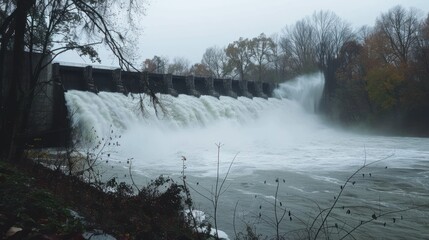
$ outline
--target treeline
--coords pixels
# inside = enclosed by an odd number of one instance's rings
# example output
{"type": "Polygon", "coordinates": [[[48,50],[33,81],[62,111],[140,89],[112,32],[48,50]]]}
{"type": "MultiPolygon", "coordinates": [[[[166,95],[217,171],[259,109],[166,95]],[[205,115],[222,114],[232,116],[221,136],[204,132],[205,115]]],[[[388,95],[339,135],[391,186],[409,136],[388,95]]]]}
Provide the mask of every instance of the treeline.
{"type": "Polygon", "coordinates": [[[252,81],[281,82],[301,74],[325,69],[329,60],[335,58],[339,53],[342,46],[348,41],[352,41],[356,38],[356,34],[348,23],[339,18],[336,14],[330,11],[315,12],[311,17],[304,18],[293,25],[285,27],[281,33],[269,36],[263,33],[253,38],[240,38],[224,47],[213,46],[207,49],[203,55],[200,63],[191,64],[186,58],[175,58],[171,61],[165,57],[155,56],[151,59],[146,59],[142,65],[142,69],[150,72],[183,75],[192,74],[200,76],[212,76],[216,78],[223,78],[244,79],[252,81]]]}
{"type": "Polygon", "coordinates": [[[382,14],[377,20],[373,28],[363,28],[360,33],[362,37],[347,41],[343,44],[337,57],[330,62],[325,72],[327,83],[325,93],[325,101],[324,108],[329,114],[344,123],[352,124],[359,123],[366,123],[372,126],[392,131],[396,133],[429,136],[429,129],[428,125],[429,119],[429,16],[421,18],[417,9],[407,9],[397,6],[382,14]]]}
{"type": "Polygon", "coordinates": [[[324,72],[326,83],[321,109],[330,117],[345,124],[364,124],[376,127],[382,126],[419,134],[429,135],[427,124],[429,117],[429,16],[424,17],[422,12],[414,8],[406,9],[400,6],[396,6],[379,16],[373,27],[365,26],[354,30],[351,25],[330,11],[319,11],[283,29],[282,33],[268,37],[263,33],[251,39],[241,38],[222,48],[214,46],[207,49],[202,57],[201,62],[191,65],[189,61],[183,58],[176,58],[170,63],[167,58],[156,56],[143,62],[142,69],[151,72],[184,75],[212,76],[218,78],[246,79],[252,81],[283,82],[298,75],[319,71],[324,72]]]}

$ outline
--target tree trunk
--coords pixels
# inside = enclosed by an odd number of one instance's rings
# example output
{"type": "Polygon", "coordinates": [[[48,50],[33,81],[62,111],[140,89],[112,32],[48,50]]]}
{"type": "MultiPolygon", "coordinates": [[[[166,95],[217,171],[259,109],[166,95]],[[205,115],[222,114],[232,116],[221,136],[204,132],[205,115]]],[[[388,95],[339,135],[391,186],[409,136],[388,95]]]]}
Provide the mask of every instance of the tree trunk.
{"type": "Polygon", "coordinates": [[[5,121],[3,140],[3,146],[7,152],[8,149],[7,159],[10,161],[21,160],[23,149],[23,134],[25,126],[25,112],[30,110],[25,108],[26,104],[25,105],[26,96],[29,86],[25,81],[24,74],[29,74],[24,72],[25,52],[24,53],[25,42],[24,37],[26,29],[26,23],[28,11],[35,2],[31,0],[18,0],[17,2],[14,31],[15,33],[13,43],[12,73],[10,79],[7,79],[9,82],[5,100],[5,121]]]}
{"type": "Polygon", "coordinates": [[[5,29],[5,32],[2,32],[2,35],[0,51],[0,137],[0,152],[0,159],[4,157],[8,150],[7,146],[9,145],[9,141],[5,142],[5,137],[6,122],[5,103],[6,95],[4,90],[7,89],[8,91],[8,85],[9,79],[5,79],[6,75],[5,74],[5,63],[6,55],[11,56],[11,53],[8,54],[8,47],[13,36],[13,30],[10,26],[10,29],[5,29]]]}

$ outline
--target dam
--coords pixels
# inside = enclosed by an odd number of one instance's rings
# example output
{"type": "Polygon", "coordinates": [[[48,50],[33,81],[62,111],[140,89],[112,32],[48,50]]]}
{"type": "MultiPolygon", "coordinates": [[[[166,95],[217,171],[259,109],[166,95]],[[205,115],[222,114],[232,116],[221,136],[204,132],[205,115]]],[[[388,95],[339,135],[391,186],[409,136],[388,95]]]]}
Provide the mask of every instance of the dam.
{"type": "Polygon", "coordinates": [[[40,81],[49,83],[41,85],[36,92],[28,126],[28,142],[35,147],[56,147],[65,146],[70,139],[70,134],[69,113],[66,107],[64,93],[71,90],[91,92],[95,94],[102,92],[114,92],[126,95],[143,93],[166,94],[176,97],[182,94],[196,97],[205,96],[211,96],[217,98],[224,96],[235,98],[240,97],[252,98],[256,97],[267,99],[271,97],[278,84],[265,82],[256,82],[244,80],[220,79],[211,77],[187,76],[181,76],[170,74],[159,74],[147,72],[124,71],[120,69],[98,68],[91,66],[76,66],[54,63],[47,66],[41,77],[40,81]]]}

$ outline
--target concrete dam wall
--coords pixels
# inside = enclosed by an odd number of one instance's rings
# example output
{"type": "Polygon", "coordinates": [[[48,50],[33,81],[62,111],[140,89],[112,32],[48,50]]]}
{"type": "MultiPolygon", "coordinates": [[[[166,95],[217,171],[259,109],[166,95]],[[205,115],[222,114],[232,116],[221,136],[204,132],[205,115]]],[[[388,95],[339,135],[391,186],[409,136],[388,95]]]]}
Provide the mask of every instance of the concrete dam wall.
{"type": "Polygon", "coordinates": [[[191,95],[197,97],[204,95],[208,95],[216,97],[227,96],[235,98],[240,97],[246,97],[251,98],[255,97],[266,98],[272,97],[273,90],[278,86],[272,83],[254,82],[242,80],[220,79],[210,77],[180,76],[169,74],[158,74],[146,72],[140,72],[122,71],[119,69],[110,69],[94,68],[91,66],[68,66],[55,63],[48,66],[45,74],[41,75],[41,82],[47,82],[51,83],[44,87],[42,92],[36,96],[31,111],[28,128],[28,139],[29,145],[36,147],[59,147],[66,146],[70,140],[70,127],[64,95],[65,91],[72,90],[86,91],[97,93],[102,91],[107,92],[118,92],[126,94],[148,93],[150,90],[155,93],[168,94],[175,96],[182,94],[191,95]],[[40,112],[43,112],[43,118],[40,118],[40,112]]]}
{"type": "Polygon", "coordinates": [[[88,91],[96,93],[100,91],[113,92],[120,92],[125,94],[132,93],[146,93],[150,89],[156,93],[169,94],[175,96],[179,94],[185,94],[197,97],[201,95],[208,95],[216,97],[223,96],[238,97],[242,96],[250,98],[255,97],[267,98],[272,96],[272,92],[277,84],[260,82],[253,82],[244,80],[220,79],[208,77],[184,76],[180,76],[169,74],[160,74],[144,72],[134,72],[122,71],[118,69],[113,70],[109,69],[99,69],[89,66],[85,67],[67,66],[62,66],[57,63],[52,65],[53,76],[57,78],[62,85],[65,91],[70,90],[75,90],[88,91]]]}

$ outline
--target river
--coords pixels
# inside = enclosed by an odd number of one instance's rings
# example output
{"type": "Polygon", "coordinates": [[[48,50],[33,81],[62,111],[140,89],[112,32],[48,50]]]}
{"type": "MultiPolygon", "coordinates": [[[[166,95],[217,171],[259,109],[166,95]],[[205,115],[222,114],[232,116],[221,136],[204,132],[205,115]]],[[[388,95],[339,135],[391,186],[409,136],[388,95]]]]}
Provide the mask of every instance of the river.
{"type": "Polygon", "coordinates": [[[314,237],[320,227],[319,238],[340,239],[350,233],[346,239],[406,239],[429,239],[429,138],[378,136],[362,131],[349,132],[325,123],[315,112],[323,90],[324,81],[321,73],[309,76],[304,76],[280,85],[275,91],[277,98],[239,98],[202,96],[198,98],[182,95],[176,98],[168,95],[158,95],[162,105],[155,110],[148,96],[128,95],[102,92],[97,95],[89,92],[69,91],[65,95],[76,137],[82,146],[92,146],[95,135],[113,144],[104,150],[109,156],[107,176],[116,176],[120,179],[127,180],[128,162],[132,163],[132,170],[136,183],[143,184],[162,174],[180,181],[184,157],[188,184],[194,188],[193,194],[196,208],[205,212],[210,220],[213,209],[211,202],[204,197],[211,197],[215,185],[218,168],[221,181],[231,166],[219,203],[218,218],[219,228],[233,239],[236,232],[244,231],[247,224],[260,235],[275,237],[278,222],[279,233],[289,239],[305,238],[310,234],[314,237]],[[327,217],[328,210],[332,205],[332,210],[327,217]],[[325,216],[327,220],[320,228],[325,216]]]}

